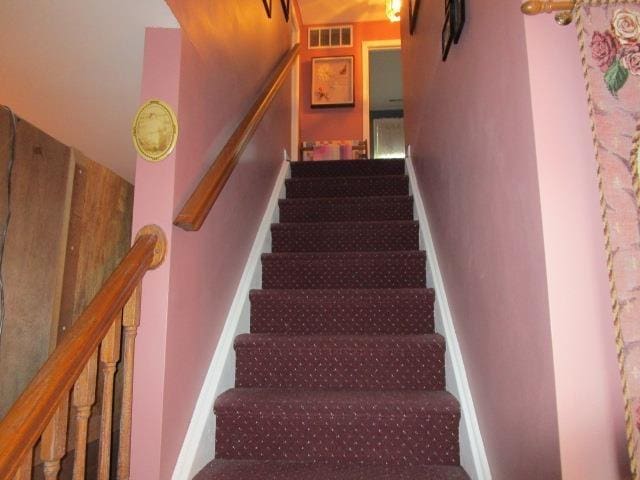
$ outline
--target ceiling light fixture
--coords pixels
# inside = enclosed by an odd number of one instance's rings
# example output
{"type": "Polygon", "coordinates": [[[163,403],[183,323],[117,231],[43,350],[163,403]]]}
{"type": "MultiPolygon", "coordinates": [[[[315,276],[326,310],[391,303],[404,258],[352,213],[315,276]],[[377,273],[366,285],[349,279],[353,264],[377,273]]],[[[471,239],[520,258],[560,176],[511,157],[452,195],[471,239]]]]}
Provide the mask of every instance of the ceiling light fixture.
{"type": "Polygon", "coordinates": [[[402,0],[386,0],[386,14],[391,22],[396,22],[400,21],[400,15],[402,4],[402,0]]]}

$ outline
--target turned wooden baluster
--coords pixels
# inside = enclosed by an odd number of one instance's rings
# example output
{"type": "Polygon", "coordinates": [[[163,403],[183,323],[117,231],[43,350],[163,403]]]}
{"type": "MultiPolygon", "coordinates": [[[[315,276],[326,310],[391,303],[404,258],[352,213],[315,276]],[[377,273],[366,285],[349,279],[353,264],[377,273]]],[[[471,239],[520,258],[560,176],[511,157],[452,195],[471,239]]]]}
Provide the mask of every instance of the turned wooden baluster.
{"type": "Polygon", "coordinates": [[[31,480],[32,476],[33,460],[33,450],[31,448],[25,456],[21,465],[18,470],[14,475],[13,480],[31,480]]]}
{"type": "Polygon", "coordinates": [[[43,462],[44,476],[45,480],[56,480],[61,467],[61,460],[66,453],[67,430],[69,411],[69,396],[67,393],[64,397],[51,420],[42,435],[40,456],[43,462]]]}
{"type": "Polygon", "coordinates": [[[73,391],[73,406],[75,407],[76,423],[75,454],[74,463],[73,480],[84,480],[85,478],[88,423],[91,412],[91,408],[95,402],[96,394],[97,360],[97,350],[91,357],[75,384],[73,391]]]}
{"type": "Polygon", "coordinates": [[[128,480],[130,469],[130,456],[132,413],[133,375],[135,344],[135,340],[140,320],[140,311],[141,289],[139,284],[124,308],[122,321],[123,325],[123,389],[122,410],[120,423],[118,465],[118,480],[128,480]]]}
{"type": "Polygon", "coordinates": [[[110,329],[101,345],[100,354],[100,360],[101,370],[103,374],[103,389],[100,434],[100,444],[98,468],[98,480],[109,480],[110,472],[111,448],[112,428],[112,421],[114,397],[114,380],[117,363],[120,357],[120,348],[122,321],[122,312],[116,316],[110,329]]]}

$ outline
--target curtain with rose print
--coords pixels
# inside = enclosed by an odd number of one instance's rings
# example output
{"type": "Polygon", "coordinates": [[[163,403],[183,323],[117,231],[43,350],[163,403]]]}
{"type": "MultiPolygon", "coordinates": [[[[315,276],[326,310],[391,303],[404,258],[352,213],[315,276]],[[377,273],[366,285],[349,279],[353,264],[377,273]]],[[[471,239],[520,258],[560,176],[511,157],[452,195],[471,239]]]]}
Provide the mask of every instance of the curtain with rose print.
{"type": "Polygon", "coordinates": [[[640,478],[637,464],[640,457],[640,339],[640,185],[638,181],[638,154],[640,142],[640,1],[620,1],[586,0],[578,4],[576,23],[578,30],[591,117],[601,194],[602,217],[605,224],[606,246],[617,344],[626,405],[628,444],[634,478],[640,478]]]}

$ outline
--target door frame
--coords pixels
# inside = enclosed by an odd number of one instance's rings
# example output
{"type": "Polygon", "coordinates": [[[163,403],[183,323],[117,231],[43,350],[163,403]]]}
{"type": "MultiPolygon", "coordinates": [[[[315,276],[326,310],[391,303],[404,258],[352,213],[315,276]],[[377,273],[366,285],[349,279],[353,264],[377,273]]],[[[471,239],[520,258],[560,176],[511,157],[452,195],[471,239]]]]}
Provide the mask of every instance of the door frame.
{"type": "Polygon", "coordinates": [[[363,139],[367,142],[368,150],[368,157],[371,158],[373,154],[370,135],[370,98],[369,93],[370,89],[369,66],[369,53],[373,50],[397,50],[401,49],[401,39],[394,39],[390,40],[362,41],[362,83],[363,127],[363,139]]]}

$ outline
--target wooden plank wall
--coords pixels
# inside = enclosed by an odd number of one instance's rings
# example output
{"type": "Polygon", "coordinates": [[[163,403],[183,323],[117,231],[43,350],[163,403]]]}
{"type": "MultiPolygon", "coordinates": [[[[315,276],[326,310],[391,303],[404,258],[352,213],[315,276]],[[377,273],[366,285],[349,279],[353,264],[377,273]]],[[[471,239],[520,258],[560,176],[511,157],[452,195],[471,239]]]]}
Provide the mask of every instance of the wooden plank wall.
{"type": "MultiPolygon", "coordinates": [[[[74,167],[69,148],[27,123],[19,120],[17,125],[16,152],[12,178],[11,217],[5,248],[2,275],[5,288],[5,314],[3,330],[0,339],[0,417],[2,417],[47,358],[55,339],[59,315],[74,167]]],[[[0,223],[4,223],[7,206],[7,167],[11,129],[8,115],[3,112],[0,124],[0,179],[0,223]]]]}
{"type": "MultiPolygon", "coordinates": [[[[129,249],[130,245],[133,196],[133,186],[106,168],[86,157],[79,151],[72,149],[71,156],[75,165],[75,171],[63,287],[63,292],[57,334],[59,340],[82,312],[129,249]]],[[[99,370],[97,397],[96,403],[92,409],[89,430],[89,440],[94,441],[99,435],[102,388],[103,379],[99,370]]],[[[117,369],[116,376],[114,415],[119,415],[122,392],[122,379],[121,370],[117,369]]],[[[73,429],[75,424],[71,423],[71,431],[69,437],[69,447],[73,448],[71,443],[75,437],[73,429]]]]}
{"type": "Polygon", "coordinates": [[[108,169],[86,157],[79,151],[71,149],[71,157],[75,166],[75,171],[63,287],[63,293],[57,337],[63,336],[64,332],[82,312],[130,247],[133,192],[133,186],[108,169]]]}
{"type": "MultiPolygon", "coordinates": [[[[12,213],[2,273],[5,286],[6,312],[4,329],[0,338],[0,419],[43,363],[59,339],[84,309],[130,247],[133,194],[133,186],[106,168],[89,159],[80,152],[64,145],[24,121],[19,121],[15,164],[12,177],[12,213]]],[[[0,110],[0,229],[6,212],[7,164],[11,129],[8,115],[0,110]]],[[[90,438],[96,438],[96,429],[91,427],[90,438]]],[[[95,427],[100,418],[96,415],[91,424],[95,427]]]]}

